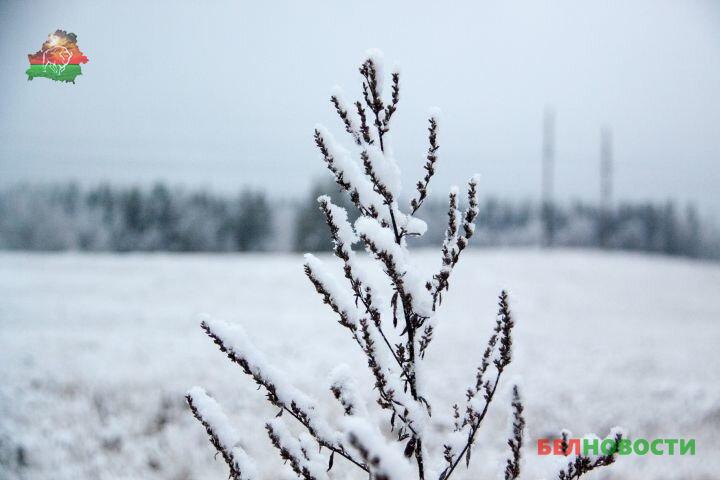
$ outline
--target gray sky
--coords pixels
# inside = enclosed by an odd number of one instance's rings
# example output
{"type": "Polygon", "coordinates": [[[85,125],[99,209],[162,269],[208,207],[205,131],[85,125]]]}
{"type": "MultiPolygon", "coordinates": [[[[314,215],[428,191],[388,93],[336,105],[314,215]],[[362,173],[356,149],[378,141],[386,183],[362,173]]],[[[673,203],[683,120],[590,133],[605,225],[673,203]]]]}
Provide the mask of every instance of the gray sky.
{"type": "Polygon", "coordinates": [[[427,107],[442,107],[441,156],[435,193],[477,171],[483,175],[484,192],[515,198],[536,198],[539,190],[541,122],[544,107],[551,104],[557,116],[557,188],[559,198],[597,199],[600,127],[607,124],[613,129],[617,198],[692,200],[717,211],[720,201],[720,2],[703,1],[411,2],[255,2],[237,1],[113,2],[64,0],[51,3],[8,1],[0,3],[0,181],[78,179],[89,183],[101,179],[146,183],[159,178],[190,185],[205,185],[224,190],[263,184],[273,193],[298,194],[325,172],[312,144],[312,130],[317,121],[340,131],[327,100],[334,84],[342,85],[348,95],[359,93],[358,64],[367,48],[378,47],[402,69],[402,98],[395,122],[394,149],[404,171],[404,184],[409,188],[421,172],[427,107]],[[74,85],[26,78],[27,58],[56,27],[77,33],[80,49],[91,59],[74,85]]]}

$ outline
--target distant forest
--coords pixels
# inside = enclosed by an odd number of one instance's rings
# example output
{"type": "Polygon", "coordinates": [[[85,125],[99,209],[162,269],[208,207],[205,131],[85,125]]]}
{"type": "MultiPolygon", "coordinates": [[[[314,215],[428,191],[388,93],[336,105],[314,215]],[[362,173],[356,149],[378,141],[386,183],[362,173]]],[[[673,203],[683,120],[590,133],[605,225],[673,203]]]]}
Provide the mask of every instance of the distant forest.
{"type": "MultiPolygon", "coordinates": [[[[210,252],[255,251],[324,251],[329,247],[329,239],[323,217],[317,207],[316,197],[329,192],[337,204],[349,204],[333,184],[318,184],[306,198],[297,201],[275,200],[260,191],[244,190],[235,195],[224,195],[202,191],[191,191],[160,184],[145,188],[102,185],[92,188],[81,188],[75,184],[57,185],[20,185],[0,190],[0,248],[14,250],[56,251],[63,250],[124,252],[139,251],[210,252]]],[[[533,203],[487,198],[482,202],[478,223],[478,236],[472,240],[475,246],[534,245],[591,247],[652,252],[701,258],[720,258],[720,236],[717,226],[702,220],[693,205],[679,205],[671,201],[659,203],[621,203],[605,211],[595,205],[579,202],[542,208],[533,203]]],[[[420,216],[430,227],[426,236],[410,240],[416,245],[437,245],[441,243],[447,212],[446,204],[441,198],[433,198],[426,203],[420,216]]]]}

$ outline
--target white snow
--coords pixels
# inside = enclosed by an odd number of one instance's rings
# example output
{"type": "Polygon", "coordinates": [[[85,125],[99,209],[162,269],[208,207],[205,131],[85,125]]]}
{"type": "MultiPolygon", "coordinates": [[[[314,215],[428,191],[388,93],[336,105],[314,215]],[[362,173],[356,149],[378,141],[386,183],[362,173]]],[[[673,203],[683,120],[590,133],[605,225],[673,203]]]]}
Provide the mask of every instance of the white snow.
{"type": "Polygon", "coordinates": [[[318,198],[318,202],[324,202],[326,203],[335,223],[338,227],[338,237],[348,249],[353,244],[358,241],[358,239],[348,219],[347,211],[342,207],[333,204],[329,196],[323,195],[318,198]]]}
{"type": "Polygon", "coordinates": [[[323,262],[314,255],[310,254],[305,254],[305,265],[309,267],[313,274],[331,296],[333,301],[342,312],[346,314],[351,324],[357,326],[359,320],[362,315],[355,301],[351,290],[344,278],[341,281],[330,272],[323,262]]]}
{"type": "Polygon", "coordinates": [[[393,155],[389,153],[385,153],[376,146],[372,145],[367,147],[368,158],[373,172],[380,183],[392,194],[394,199],[399,198],[401,191],[401,173],[397,163],[393,155]]]}
{"type": "Polygon", "coordinates": [[[394,234],[391,228],[384,227],[376,220],[372,218],[361,216],[355,222],[355,229],[358,234],[366,236],[371,242],[375,244],[379,251],[388,253],[393,259],[400,273],[405,272],[407,251],[395,242],[394,234]]]}
{"type": "Polygon", "coordinates": [[[307,417],[310,424],[320,438],[332,445],[336,444],[340,434],[332,428],[318,412],[315,400],[297,388],[291,378],[282,371],[270,363],[264,353],[257,349],[250,339],[242,326],[221,321],[206,319],[205,321],[212,333],[222,340],[223,344],[233,353],[247,362],[252,375],[262,378],[264,382],[268,382],[274,386],[279,401],[286,406],[297,405],[307,417]]]}
{"type": "Polygon", "coordinates": [[[366,51],[365,58],[372,61],[376,72],[377,84],[377,89],[381,97],[384,93],[385,71],[385,59],[384,54],[381,49],[375,48],[371,48],[366,51]]]}
{"type": "Polygon", "coordinates": [[[375,428],[366,421],[353,417],[348,417],[343,423],[349,439],[355,438],[359,447],[368,451],[369,464],[376,465],[370,469],[373,474],[381,475],[389,480],[404,480],[413,478],[414,471],[410,464],[403,455],[400,444],[396,442],[390,442],[375,428]]]}
{"type": "Polygon", "coordinates": [[[220,444],[228,452],[232,453],[233,458],[236,469],[240,472],[244,479],[251,480],[258,478],[256,465],[253,459],[249,457],[240,444],[240,436],[237,431],[228,419],[218,403],[201,388],[196,386],[190,389],[187,393],[191,398],[194,405],[203,421],[210,425],[220,444]]]}
{"type": "MultiPolygon", "coordinates": [[[[327,376],[338,364],[346,362],[372,417],[387,418],[374,404],[375,396],[364,356],[305,278],[300,255],[105,255],[0,253],[0,478],[53,479],[226,478],[227,468],[207,439],[204,429],[190,414],[183,397],[189,385],[203,385],[220,404],[258,468],[259,478],[281,478],[283,467],[262,426],[278,414],[248,377],[226,358],[199,328],[199,311],[242,325],[268,362],[308,396],[333,427],[341,423],[344,411],[328,390],[327,376]]],[[[720,365],[720,265],[651,256],[595,252],[473,249],[464,252],[438,314],[438,324],[424,364],[425,388],[434,407],[430,432],[441,431],[452,424],[451,403],[464,404],[464,389],[470,385],[494,323],[497,293],[507,287],[517,324],[512,363],[501,385],[508,386],[514,374],[521,374],[529,433],[524,478],[555,478],[554,459],[535,455],[536,441],[568,427],[578,439],[590,431],[605,437],[615,424],[627,428],[630,438],[696,438],[696,456],[624,456],[603,472],[607,478],[714,478],[720,466],[720,386],[716,380],[720,365]]],[[[493,478],[506,454],[508,404],[499,395],[481,429],[469,472],[463,466],[453,479],[493,478]]],[[[363,479],[337,454],[330,478],[363,479]]],[[[426,251],[413,255],[413,263],[433,273],[438,252],[426,251]]],[[[286,413],[283,418],[296,436],[301,431],[286,413]]],[[[338,267],[327,255],[318,257],[330,267],[338,267]]]]}
{"type": "Polygon", "coordinates": [[[286,449],[298,462],[301,469],[306,469],[315,478],[319,480],[327,479],[326,468],[324,462],[319,461],[319,456],[314,454],[317,450],[316,444],[310,443],[310,439],[306,436],[302,436],[302,441],[291,433],[282,416],[268,421],[267,423],[272,429],[273,433],[278,438],[281,448],[286,449]]]}
{"type": "Polygon", "coordinates": [[[364,207],[368,208],[372,206],[382,215],[389,215],[387,208],[383,206],[383,197],[375,191],[371,182],[365,174],[359,163],[352,157],[350,152],[343,146],[335,140],[333,135],[324,127],[316,124],[316,128],[324,140],[328,150],[334,160],[334,165],[337,170],[342,173],[344,181],[350,184],[358,193],[360,202],[364,207]]]}
{"type": "Polygon", "coordinates": [[[329,382],[331,387],[340,390],[340,400],[343,405],[352,405],[352,410],[351,415],[355,415],[363,417],[367,417],[367,410],[365,402],[361,393],[358,388],[357,382],[350,367],[346,363],[341,363],[332,370],[329,376],[329,382]]]}

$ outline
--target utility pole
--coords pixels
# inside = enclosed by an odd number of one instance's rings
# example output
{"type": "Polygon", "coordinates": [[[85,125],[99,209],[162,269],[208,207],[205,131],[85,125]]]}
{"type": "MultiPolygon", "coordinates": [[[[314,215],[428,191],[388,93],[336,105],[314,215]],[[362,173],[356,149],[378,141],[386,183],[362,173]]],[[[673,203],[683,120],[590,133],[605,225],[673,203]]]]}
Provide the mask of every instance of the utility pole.
{"type": "Polygon", "coordinates": [[[599,238],[599,243],[602,248],[607,248],[609,244],[612,220],[613,155],[612,146],[612,135],[611,131],[608,127],[604,127],[601,131],[600,160],[600,213],[599,238]]]}
{"type": "Polygon", "coordinates": [[[541,221],[543,230],[542,245],[548,247],[554,245],[555,227],[554,179],[555,143],[555,118],[554,111],[547,107],[544,112],[543,125],[541,197],[541,221]]]}

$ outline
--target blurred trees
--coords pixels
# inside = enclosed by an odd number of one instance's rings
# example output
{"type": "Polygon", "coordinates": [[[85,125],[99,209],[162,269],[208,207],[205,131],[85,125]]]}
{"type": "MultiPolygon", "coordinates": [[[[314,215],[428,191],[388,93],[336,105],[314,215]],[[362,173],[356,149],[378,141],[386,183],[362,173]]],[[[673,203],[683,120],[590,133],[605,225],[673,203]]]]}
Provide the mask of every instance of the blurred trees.
{"type": "Polygon", "coordinates": [[[134,187],[125,188],[102,185],[84,192],[75,184],[59,186],[18,186],[0,192],[0,248],[38,250],[139,251],[233,251],[264,250],[272,228],[272,211],[264,193],[246,190],[231,199],[205,192],[188,192],[158,184],[149,189],[134,187]]]}
{"type": "MultiPolygon", "coordinates": [[[[350,203],[333,182],[317,182],[310,193],[301,202],[275,201],[259,191],[244,190],[235,195],[220,195],[202,191],[188,191],[169,187],[161,183],[147,188],[102,185],[84,190],[76,184],[14,187],[0,190],[0,248],[24,250],[145,251],[211,252],[289,250],[301,252],[326,250],[330,242],[323,216],[318,208],[317,196],[328,194],[336,204],[347,207],[350,203]]],[[[595,247],[652,252],[693,257],[720,258],[720,232],[715,225],[703,220],[694,205],[679,206],[671,201],[665,202],[621,203],[605,211],[598,205],[580,202],[554,208],[554,246],[595,247]]],[[[476,246],[518,245],[539,245],[544,238],[541,206],[528,202],[514,202],[488,197],[480,205],[476,246]]],[[[413,246],[440,245],[447,220],[447,206],[444,200],[428,198],[421,216],[430,227],[425,237],[407,239],[413,246]]]]}

